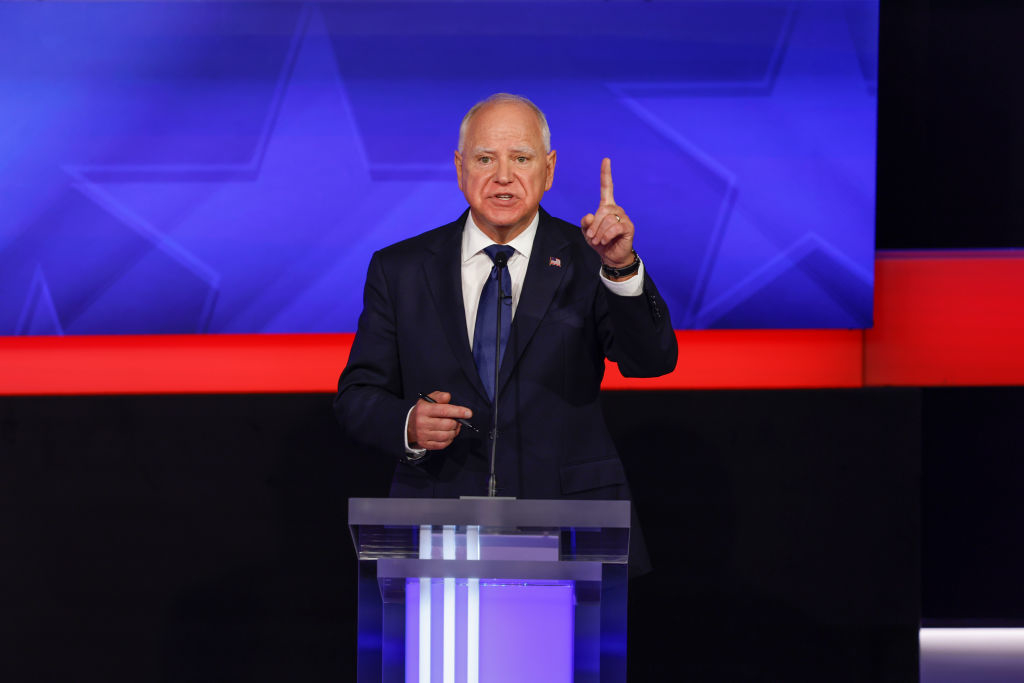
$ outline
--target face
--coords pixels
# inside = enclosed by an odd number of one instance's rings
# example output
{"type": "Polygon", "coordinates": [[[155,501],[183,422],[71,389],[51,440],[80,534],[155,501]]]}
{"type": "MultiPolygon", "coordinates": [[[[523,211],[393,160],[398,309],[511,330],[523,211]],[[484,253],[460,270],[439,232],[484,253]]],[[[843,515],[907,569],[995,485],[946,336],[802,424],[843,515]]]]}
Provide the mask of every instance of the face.
{"type": "Polygon", "coordinates": [[[470,205],[474,221],[482,231],[497,242],[504,243],[521,233],[532,221],[544,192],[552,186],[556,152],[545,153],[540,127],[535,114],[527,105],[514,102],[501,102],[486,106],[478,111],[470,121],[464,141],[464,150],[454,153],[459,186],[470,205]]]}

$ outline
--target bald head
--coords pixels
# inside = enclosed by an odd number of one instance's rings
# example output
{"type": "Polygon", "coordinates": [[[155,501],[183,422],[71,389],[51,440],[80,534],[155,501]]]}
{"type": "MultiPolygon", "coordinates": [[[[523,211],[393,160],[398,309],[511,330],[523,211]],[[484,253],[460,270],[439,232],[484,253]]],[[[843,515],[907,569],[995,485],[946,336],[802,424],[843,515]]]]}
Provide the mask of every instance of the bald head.
{"type": "Polygon", "coordinates": [[[545,115],[533,102],[523,96],[507,93],[496,93],[475,104],[466,114],[461,123],[459,131],[458,149],[460,153],[464,153],[466,138],[472,119],[483,109],[490,106],[507,103],[516,103],[528,107],[536,117],[544,147],[544,152],[548,154],[551,150],[550,131],[545,115]]]}

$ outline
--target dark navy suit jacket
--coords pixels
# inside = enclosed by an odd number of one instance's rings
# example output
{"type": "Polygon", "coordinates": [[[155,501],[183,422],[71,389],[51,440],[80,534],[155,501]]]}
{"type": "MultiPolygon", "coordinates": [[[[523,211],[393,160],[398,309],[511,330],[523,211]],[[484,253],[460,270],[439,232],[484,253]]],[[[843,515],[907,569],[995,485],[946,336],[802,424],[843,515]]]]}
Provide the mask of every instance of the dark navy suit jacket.
{"type": "MultiPolygon", "coordinates": [[[[600,257],[585,243],[579,228],[549,215],[543,210],[501,368],[499,384],[499,432],[496,468],[499,495],[533,498],[627,499],[629,491],[621,462],[606,428],[598,399],[606,357],[616,362],[625,376],[656,376],[673,370],[678,348],[667,310],[651,279],[645,276],[643,297],[614,296],[599,279],[600,257]]],[[[485,393],[470,350],[461,286],[461,236],[466,216],[457,221],[375,252],[370,262],[358,330],[347,365],[340,378],[335,410],[344,431],[354,442],[397,462],[390,495],[397,497],[457,497],[461,495],[486,495],[490,452],[491,403],[485,393]],[[404,461],[405,417],[419,394],[436,390],[452,392],[453,402],[471,408],[479,434],[464,428],[451,446],[414,465],[404,461]]]]}

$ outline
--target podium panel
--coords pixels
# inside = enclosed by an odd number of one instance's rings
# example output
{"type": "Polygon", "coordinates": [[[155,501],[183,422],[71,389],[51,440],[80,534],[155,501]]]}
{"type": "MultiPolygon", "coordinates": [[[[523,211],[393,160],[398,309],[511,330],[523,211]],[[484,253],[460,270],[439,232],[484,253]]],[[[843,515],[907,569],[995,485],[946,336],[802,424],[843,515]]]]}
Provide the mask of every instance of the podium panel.
{"type": "Polygon", "coordinates": [[[360,565],[358,681],[469,683],[511,681],[565,683],[626,681],[626,590],[630,511],[627,501],[567,501],[484,499],[350,499],[349,522],[360,565]]]}

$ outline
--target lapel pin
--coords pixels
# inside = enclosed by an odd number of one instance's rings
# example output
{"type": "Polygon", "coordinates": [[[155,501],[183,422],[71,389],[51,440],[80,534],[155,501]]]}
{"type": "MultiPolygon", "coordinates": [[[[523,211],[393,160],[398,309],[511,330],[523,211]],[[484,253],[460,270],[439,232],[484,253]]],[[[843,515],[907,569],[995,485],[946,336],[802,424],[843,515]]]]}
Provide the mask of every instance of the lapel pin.
{"type": "Polygon", "coordinates": [[[560,258],[555,257],[551,256],[553,257],[549,257],[549,266],[558,267],[560,268],[562,264],[560,258]]]}

